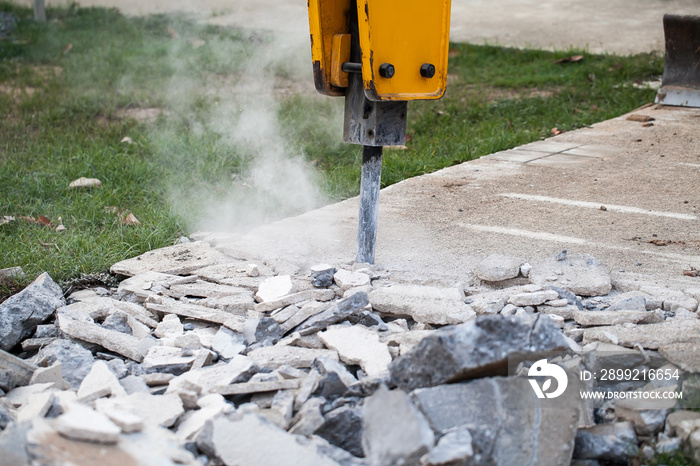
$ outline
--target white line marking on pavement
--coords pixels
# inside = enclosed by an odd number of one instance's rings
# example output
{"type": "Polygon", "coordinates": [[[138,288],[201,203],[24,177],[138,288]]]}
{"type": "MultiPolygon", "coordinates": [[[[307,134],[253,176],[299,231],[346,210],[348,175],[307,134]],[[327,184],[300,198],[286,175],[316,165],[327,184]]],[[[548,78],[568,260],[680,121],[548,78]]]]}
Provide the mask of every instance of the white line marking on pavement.
{"type": "Polygon", "coordinates": [[[661,257],[685,264],[694,263],[700,264],[700,256],[695,256],[680,254],[641,250],[636,248],[626,247],[600,243],[581,238],[534,231],[494,226],[460,223],[457,225],[476,231],[494,233],[545,241],[569,244],[584,244],[591,247],[622,251],[629,251],[654,256],[661,257]]]}
{"type": "Polygon", "coordinates": [[[633,207],[594,202],[580,201],[544,196],[513,193],[500,193],[501,196],[509,198],[531,201],[548,202],[571,206],[599,209],[603,206],[609,211],[625,213],[650,215],[655,216],[672,218],[684,220],[698,220],[697,216],[672,212],[658,211],[644,209],[633,207]]]}

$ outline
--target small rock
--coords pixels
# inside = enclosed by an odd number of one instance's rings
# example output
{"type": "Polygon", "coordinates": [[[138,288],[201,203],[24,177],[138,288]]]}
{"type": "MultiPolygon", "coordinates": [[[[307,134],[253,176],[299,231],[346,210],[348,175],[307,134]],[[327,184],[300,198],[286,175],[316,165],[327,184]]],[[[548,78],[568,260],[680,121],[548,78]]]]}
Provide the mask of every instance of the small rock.
{"type": "Polygon", "coordinates": [[[352,272],[340,269],[333,276],[335,283],[340,287],[343,292],[351,288],[356,287],[364,286],[370,284],[370,279],[369,275],[359,272],[352,272]]]}
{"type": "Polygon", "coordinates": [[[644,296],[640,295],[634,295],[636,296],[625,297],[617,300],[610,305],[607,309],[609,311],[646,311],[646,300],[644,296]]]}
{"type": "Polygon", "coordinates": [[[158,325],[155,329],[154,334],[159,338],[174,338],[179,336],[183,334],[184,330],[183,326],[178,316],[174,314],[166,314],[158,325]]]}
{"type": "Polygon", "coordinates": [[[403,464],[416,464],[421,456],[428,452],[434,445],[434,434],[424,416],[410,401],[407,395],[400,390],[389,391],[382,386],[371,396],[364,400],[364,411],[363,450],[368,460],[370,465],[403,464]]]}
{"type": "Polygon", "coordinates": [[[292,420],[292,428],[288,431],[293,434],[307,436],[312,435],[325,422],[325,418],[321,413],[321,408],[325,403],[325,399],[320,397],[315,397],[306,401],[292,420]]]}
{"type": "Polygon", "coordinates": [[[256,295],[256,299],[260,302],[274,301],[293,292],[293,284],[289,275],[279,275],[281,276],[270,277],[261,282],[256,295]]]}
{"type": "Polygon", "coordinates": [[[637,438],[633,425],[627,422],[599,424],[591,427],[580,428],[577,432],[576,437],[573,458],[578,459],[585,459],[606,461],[616,464],[627,464],[630,456],[634,454],[637,448],[637,438]]]}
{"type": "Polygon", "coordinates": [[[640,324],[650,324],[663,322],[664,318],[660,311],[648,311],[644,310],[640,311],[631,310],[627,311],[623,310],[612,311],[606,310],[604,311],[576,311],[573,316],[574,320],[580,325],[584,327],[603,326],[623,324],[627,323],[640,324]]]}
{"type": "Polygon", "coordinates": [[[325,422],[315,430],[315,434],[327,440],[332,444],[345,450],[357,457],[364,457],[364,453],[362,447],[363,421],[363,412],[361,408],[357,407],[342,406],[325,414],[325,422]]]}
{"type": "Polygon", "coordinates": [[[273,317],[264,317],[259,320],[255,330],[255,341],[264,346],[273,345],[279,341],[284,336],[284,331],[273,317]]]}
{"type": "Polygon", "coordinates": [[[49,366],[60,361],[63,376],[73,389],[78,389],[82,381],[89,372],[94,360],[92,353],[79,344],[66,340],[61,339],[53,342],[41,349],[34,359],[37,365],[44,366],[49,366]]]}
{"type": "Polygon", "coordinates": [[[257,277],[260,275],[260,271],[258,265],[253,263],[246,265],[246,275],[249,277],[257,277]]]}
{"type": "Polygon", "coordinates": [[[514,295],[509,298],[508,302],[518,307],[533,306],[539,305],[551,300],[556,300],[559,296],[557,292],[553,290],[545,290],[529,293],[522,293],[514,295]]]}
{"type": "Polygon", "coordinates": [[[120,437],[121,429],[106,416],[80,403],[73,403],[66,406],[66,413],[58,417],[56,423],[56,427],[59,433],[64,436],[71,439],[90,442],[106,444],[114,444],[118,442],[120,437]]]}
{"type": "Polygon", "coordinates": [[[330,287],[333,283],[333,277],[337,270],[336,268],[330,265],[326,264],[319,264],[311,267],[311,271],[312,285],[318,288],[326,288],[330,287]]]}
{"type": "Polygon", "coordinates": [[[104,361],[95,361],[89,373],[83,380],[77,393],[79,401],[86,403],[102,397],[111,396],[125,396],[126,393],[116,377],[112,372],[104,361]]]}
{"type": "Polygon", "coordinates": [[[211,349],[217,353],[221,359],[229,360],[246,349],[246,341],[244,336],[227,328],[222,326],[219,329],[211,342],[211,349]]]}
{"type": "Polygon", "coordinates": [[[102,327],[111,330],[117,331],[128,335],[132,335],[132,331],[131,327],[128,322],[128,315],[122,312],[118,311],[111,314],[106,318],[102,324],[102,327]]]}
{"type": "Polygon", "coordinates": [[[520,272],[520,268],[524,261],[513,257],[497,254],[493,254],[480,261],[475,268],[475,274],[479,279],[490,282],[498,282],[517,277],[520,272]]]}
{"type": "Polygon", "coordinates": [[[532,269],[532,267],[529,263],[525,262],[520,268],[520,272],[523,276],[524,277],[529,277],[529,275],[532,269]]]}
{"type": "Polygon", "coordinates": [[[45,321],[60,307],[66,305],[62,290],[51,278],[48,274],[44,272],[22,291],[10,297],[0,304],[0,349],[8,351],[23,339],[30,336],[38,325],[45,321]]]}
{"type": "Polygon", "coordinates": [[[386,372],[392,359],[386,345],[380,342],[377,333],[362,326],[333,326],[318,335],[328,348],[336,350],[341,360],[348,365],[358,364],[372,378],[386,372]]]}
{"type": "Polygon", "coordinates": [[[674,408],[677,403],[676,399],[663,399],[661,396],[666,393],[675,391],[675,387],[664,387],[653,389],[643,389],[638,392],[648,392],[652,395],[659,396],[646,399],[620,399],[615,401],[614,408],[616,416],[619,420],[631,422],[634,426],[636,433],[643,436],[653,435],[659,432],[663,429],[667,414],[674,408]]]}
{"type": "Polygon", "coordinates": [[[347,319],[351,315],[361,310],[370,302],[367,294],[363,292],[359,292],[351,296],[335,302],[323,311],[312,316],[298,326],[295,330],[303,336],[323,330],[329,326],[347,319]]]}
{"type": "Polygon", "coordinates": [[[253,360],[258,366],[273,369],[286,365],[289,365],[296,368],[310,368],[317,357],[327,357],[338,360],[338,355],[336,351],[332,350],[325,350],[313,349],[290,346],[277,346],[261,347],[249,352],[247,356],[253,360]]]}
{"type": "Polygon", "coordinates": [[[95,403],[96,411],[106,412],[112,409],[126,410],[142,418],[145,424],[154,426],[171,427],[184,412],[183,405],[180,397],[174,394],[152,395],[148,393],[137,392],[129,395],[115,398],[106,398],[98,399],[95,403]]]}
{"type": "Polygon", "coordinates": [[[139,416],[126,410],[115,408],[110,409],[105,409],[103,414],[104,414],[113,422],[118,425],[122,432],[127,433],[132,433],[141,431],[144,426],[144,420],[139,416]]]}

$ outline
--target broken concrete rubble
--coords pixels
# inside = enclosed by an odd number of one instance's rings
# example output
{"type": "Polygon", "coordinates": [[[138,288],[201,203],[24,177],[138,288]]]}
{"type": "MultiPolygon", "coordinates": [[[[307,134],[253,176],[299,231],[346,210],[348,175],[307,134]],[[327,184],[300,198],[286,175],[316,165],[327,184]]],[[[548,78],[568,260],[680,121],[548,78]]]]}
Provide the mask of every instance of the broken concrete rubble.
{"type": "MultiPolygon", "coordinates": [[[[694,359],[700,340],[692,293],[628,286],[623,290],[581,299],[571,292],[583,283],[589,287],[603,267],[594,260],[582,264],[574,253],[555,263],[557,270],[542,283],[529,283],[518,259],[506,274],[500,269],[467,286],[458,280],[392,281],[392,273],[363,264],[323,265],[310,269],[283,261],[218,257],[219,263],[203,266],[193,257],[192,269],[183,259],[180,271],[154,272],[143,268],[117,288],[80,291],[45,324],[19,343],[27,354],[0,359],[8,375],[0,375],[1,389],[20,386],[0,398],[0,427],[11,433],[20,419],[31,425],[16,445],[33,458],[55,458],[57,449],[91,448],[97,441],[104,450],[131,460],[137,446],[160,445],[133,464],[207,463],[240,464],[241,458],[282,464],[292,460],[306,464],[498,464],[568,464],[573,456],[584,461],[616,461],[622,442],[639,448],[639,441],[655,440],[658,452],[700,442],[695,419],[674,419],[670,407],[570,399],[584,370],[593,371],[608,366],[661,368],[670,360],[687,372],[697,371],[694,359]],[[529,364],[547,356],[566,369],[569,386],[556,409],[547,409],[550,400],[538,400],[527,376],[529,364]],[[633,438],[622,428],[609,432],[584,449],[600,425],[595,421],[632,426],[633,438]],[[83,425],[70,423],[72,405],[88,419],[99,418],[83,425]],[[233,445],[224,438],[238,431],[249,445],[233,445]],[[516,376],[503,377],[521,361],[528,361],[516,376]]],[[[651,385],[587,382],[586,388],[594,390],[668,390],[658,380],[651,385]]],[[[155,254],[147,259],[171,266],[177,262],[169,249],[162,260],[155,254]]],[[[532,279],[541,264],[533,259],[532,279]]]]}
{"type": "Polygon", "coordinates": [[[61,288],[55,283],[47,273],[43,273],[22,291],[9,298],[0,304],[0,349],[8,351],[19,342],[33,333],[37,325],[47,320],[57,309],[65,304],[61,288]]]}

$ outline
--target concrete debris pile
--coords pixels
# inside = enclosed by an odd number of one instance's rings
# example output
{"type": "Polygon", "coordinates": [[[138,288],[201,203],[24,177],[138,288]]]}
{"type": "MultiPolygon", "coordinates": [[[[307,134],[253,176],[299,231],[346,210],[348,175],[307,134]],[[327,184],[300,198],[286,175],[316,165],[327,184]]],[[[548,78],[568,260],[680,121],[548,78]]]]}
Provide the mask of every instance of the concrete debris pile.
{"type": "Polygon", "coordinates": [[[580,391],[660,393],[682,390],[687,399],[700,385],[690,374],[700,371],[700,321],[697,314],[700,289],[675,290],[648,286],[614,288],[606,268],[591,256],[570,254],[527,264],[513,258],[492,255],[474,268],[477,280],[430,286],[401,282],[389,271],[365,264],[317,265],[307,270],[281,260],[258,261],[230,257],[201,241],[164,248],[114,265],[111,272],[128,277],[114,289],[97,288],[75,291],[66,297],[46,273],[24,290],[0,305],[0,389],[0,453],[4,464],[110,464],[339,465],[622,464],[681,449],[700,451],[700,413],[682,408],[677,399],[582,399],[580,391]],[[611,366],[679,375],[642,380],[600,378],[600,371],[611,366]],[[544,367],[566,391],[548,400],[536,390],[552,395],[551,383],[532,376],[544,367]]]}

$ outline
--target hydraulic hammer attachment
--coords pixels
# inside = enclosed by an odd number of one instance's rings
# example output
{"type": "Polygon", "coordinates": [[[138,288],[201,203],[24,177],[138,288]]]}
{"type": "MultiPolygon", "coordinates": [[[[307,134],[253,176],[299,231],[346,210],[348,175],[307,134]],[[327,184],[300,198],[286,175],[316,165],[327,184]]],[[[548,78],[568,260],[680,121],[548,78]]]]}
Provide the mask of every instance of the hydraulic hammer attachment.
{"type": "Polygon", "coordinates": [[[662,85],[657,94],[655,102],[667,105],[693,107],[700,107],[700,16],[683,16],[666,14],[663,19],[665,38],[665,59],[662,85]]]}
{"type": "Polygon", "coordinates": [[[331,96],[345,96],[344,130],[343,137],[345,142],[363,146],[363,158],[356,262],[374,263],[383,146],[404,145],[406,140],[407,101],[437,99],[445,93],[446,85],[449,38],[450,0],[308,0],[314,80],[318,92],[331,96]]]}

